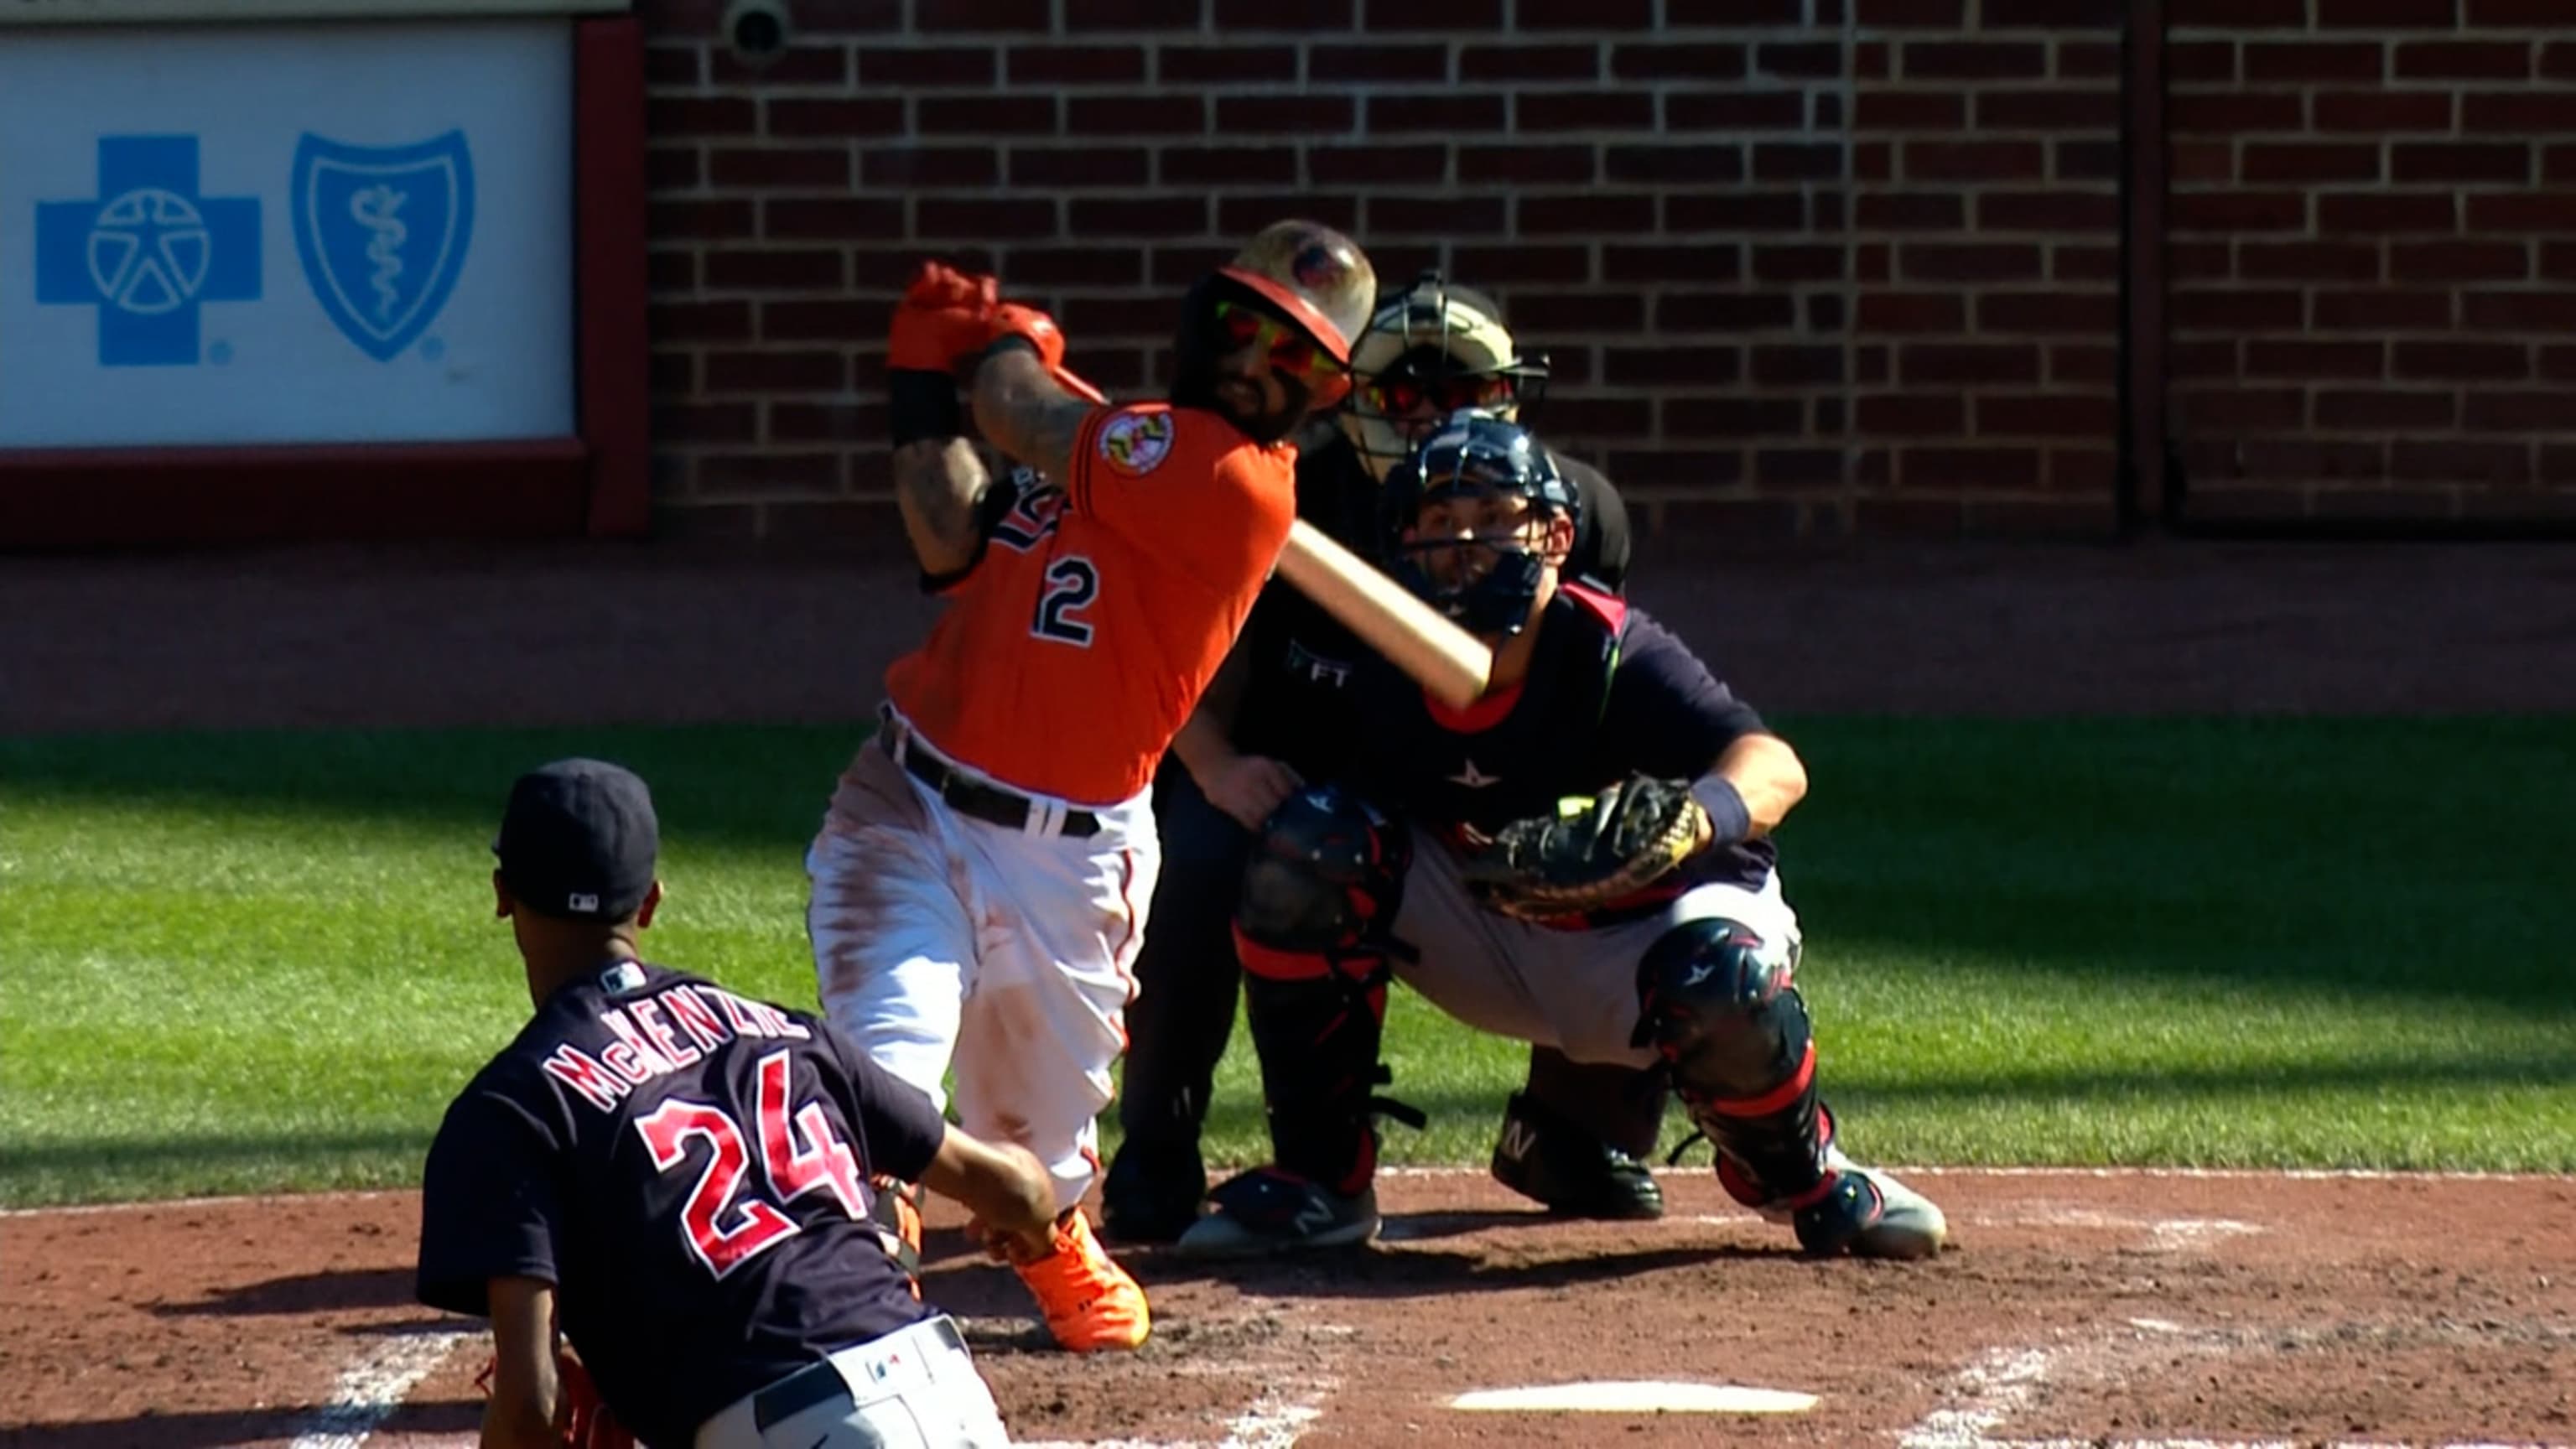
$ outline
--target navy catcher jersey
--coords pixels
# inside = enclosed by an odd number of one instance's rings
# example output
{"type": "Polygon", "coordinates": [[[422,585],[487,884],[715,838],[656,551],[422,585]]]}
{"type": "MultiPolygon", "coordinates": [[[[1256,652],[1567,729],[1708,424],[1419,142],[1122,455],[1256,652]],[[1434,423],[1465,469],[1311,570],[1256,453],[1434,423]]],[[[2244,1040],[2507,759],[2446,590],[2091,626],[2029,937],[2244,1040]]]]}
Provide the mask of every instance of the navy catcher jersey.
{"type": "MultiPolygon", "coordinates": [[[[1351,690],[1359,664],[1374,653],[1321,607],[1286,582],[1275,581],[1261,594],[1244,634],[1251,670],[1236,716],[1233,742],[1239,749],[1284,760],[1311,782],[1347,777],[1355,768],[1354,751],[1374,725],[1356,714],[1351,690]]],[[[1325,447],[1301,454],[1297,475],[1298,515],[1365,559],[1381,557],[1379,488],[1347,437],[1338,434],[1325,447]]],[[[1588,465],[1555,453],[1557,464],[1575,483],[1579,493],[1578,532],[1564,571],[1614,592],[1623,584],[1632,546],[1624,505],[1606,477],[1588,465]]]]}
{"type": "MultiPolygon", "coordinates": [[[[1466,710],[1451,710],[1388,666],[1372,667],[1360,692],[1372,732],[1362,788],[1370,798],[1455,842],[1465,826],[1490,834],[1515,820],[1553,813],[1560,797],[1587,795],[1632,774],[1689,781],[1704,775],[1731,742],[1765,728],[1756,710],[1732,694],[1674,634],[1615,597],[1569,583],[1561,587],[1540,618],[1530,672],[1518,686],[1497,691],[1466,710]]],[[[1656,886],[1661,897],[1704,882],[1731,882],[1757,889],[1777,862],[1771,841],[1755,840],[1701,852],[1656,886]]]]}
{"type": "Polygon", "coordinates": [[[558,1319],[616,1416],[646,1444],[683,1446],[716,1410],[842,1348],[880,1337],[928,1315],[866,1221],[873,1172],[916,1181],[937,1151],[946,1128],[926,1097],[887,1075],[818,1017],[731,994],[701,979],[639,963],[613,963],[558,990],[451,1105],[426,1161],[417,1295],[432,1307],[486,1315],[488,1278],[520,1275],[556,1285],[558,1319]]]}

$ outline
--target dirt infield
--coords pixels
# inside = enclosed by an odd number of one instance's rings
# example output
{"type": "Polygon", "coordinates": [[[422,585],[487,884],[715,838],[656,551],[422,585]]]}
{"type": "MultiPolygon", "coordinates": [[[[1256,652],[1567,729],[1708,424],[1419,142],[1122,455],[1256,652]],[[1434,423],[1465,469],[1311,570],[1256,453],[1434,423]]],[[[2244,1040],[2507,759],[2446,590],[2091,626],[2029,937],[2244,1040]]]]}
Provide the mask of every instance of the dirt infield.
{"type": "MultiPolygon", "coordinates": [[[[1667,1175],[1673,1215],[1645,1226],[1554,1224],[1474,1173],[1399,1174],[1386,1181],[1387,1241],[1366,1252],[1217,1269],[1142,1252],[1129,1258],[1157,1301],[1157,1335],[1139,1355],[1083,1360],[1053,1351],[1009,1275],[966,1254],[951,1215],[934,1213],[926,1293],[961,1318],[1018,1440],[1061,1444],[1309,1446],[1407,1443],[1865,1445],[1942,1449],[2054,1446],[2569,1444],[2576,1439],[2576,1183],[2560,1179],[1910,1172],[1951,1211],[1958,1246],[1931,1265],[1799,1260],[1784,1234],[1730,1207],[1705,1171],[1667,1175]],[[1584,1380],[1676,1380],[1813,1394],[1811,1409],[1787,1415],[1465,1413],[1446,1406],[1461,1391],[1584,1380]]],[[[220,1445],[445,1449],[472,1442],[484,1341],[474,1325],[409,1303],[417,1199],[384,1194],[39,1213],[0,1218],[0,1284],[12,1309],[0,1326],[0,1444],[16,1449],[208,1449],[220,1445]]]]}

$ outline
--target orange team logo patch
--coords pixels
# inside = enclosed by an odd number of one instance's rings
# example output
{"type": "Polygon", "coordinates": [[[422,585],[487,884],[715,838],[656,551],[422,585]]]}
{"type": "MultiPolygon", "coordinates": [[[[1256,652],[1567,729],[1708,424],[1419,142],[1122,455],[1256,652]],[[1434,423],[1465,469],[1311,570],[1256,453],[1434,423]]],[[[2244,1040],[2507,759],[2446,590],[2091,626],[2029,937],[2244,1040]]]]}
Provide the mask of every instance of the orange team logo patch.
{"type": "Polygon", "coordinates": [[[1113,469],[1130,476],[1143,476],[1158,467],[1170,453],[1173,437],[1173,423],[1168,413],[1158,411],[1120,414],[1102,428],[1099,446],[1102,457],[1113,469]]]}

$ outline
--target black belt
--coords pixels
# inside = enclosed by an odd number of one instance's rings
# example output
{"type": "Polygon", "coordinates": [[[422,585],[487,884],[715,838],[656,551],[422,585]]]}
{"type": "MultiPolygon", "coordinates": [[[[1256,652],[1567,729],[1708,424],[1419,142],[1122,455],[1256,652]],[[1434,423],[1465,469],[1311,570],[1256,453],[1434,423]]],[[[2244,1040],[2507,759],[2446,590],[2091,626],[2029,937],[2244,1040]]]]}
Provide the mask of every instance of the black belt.
{"type": "MultiPolygon", "coordinates": [[[[977,819],[1014,830],[1025,830],[1031,816],[1043,814],[1046,807],[1022,793],[972,778],[917,747],[896,751],[902,727],[888,720],[876,735],[885,752],[953,809],[977,819]]],[[[1091,811],[1069,808],[1064,812],[1060,834],[1070,837],[1087,837],[1100,832],[1100,818],[1091,811]]]]}
{"type": "MultiPolygon", "coordinates": [[[[759,1391],[753,1402],[755,1432],[764,1432],[775,1425],[836,1397],[848,1397],[848,1385],[840,1370],[828,1361],[815,1363],[759,1391]]],[[[963,1338],[953,1321],[943,1316],[935,1320],[935,1332],[950,1347],[964,1349],[963,1338]]]]}

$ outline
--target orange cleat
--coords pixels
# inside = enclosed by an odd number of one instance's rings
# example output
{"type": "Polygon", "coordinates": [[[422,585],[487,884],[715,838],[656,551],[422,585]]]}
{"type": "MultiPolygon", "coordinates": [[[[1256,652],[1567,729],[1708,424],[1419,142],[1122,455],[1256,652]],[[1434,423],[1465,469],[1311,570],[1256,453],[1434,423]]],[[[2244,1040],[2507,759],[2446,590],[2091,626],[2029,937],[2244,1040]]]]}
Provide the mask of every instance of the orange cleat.
{"type": "Polygon", "coordinates": [[[1015,1265],[1016,1271],[1038,1301],[1053,1337],[1069,1352],[1136,1350],[1150,1334],[1150,1315],[1144,1291],[1096,1242],[1080,1209],[1075,1208],[1060,1219],[1054,1234],[1054,1251],[1045,1258],[1015,1265]]]}

